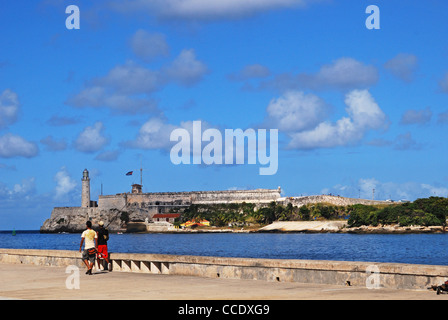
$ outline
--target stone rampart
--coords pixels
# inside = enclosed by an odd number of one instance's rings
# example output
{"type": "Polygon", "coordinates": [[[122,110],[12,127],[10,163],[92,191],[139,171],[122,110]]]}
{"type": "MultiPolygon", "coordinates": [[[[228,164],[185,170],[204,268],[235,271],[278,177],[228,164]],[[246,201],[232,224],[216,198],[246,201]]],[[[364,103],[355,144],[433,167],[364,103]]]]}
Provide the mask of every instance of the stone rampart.
{"type": "Polygon", "coordinates": [[[255,190],[236,190],[214,191],[203,191],[181,192],[163,192],[155,193],[127,194],[127,203],[130,204],[137,203],[142,204],[146,203],[152,205],[161,205],[176,204],[180,205],[199,204],[232,203],[240,203],[244,202],[257,203],[267,203],[273,201],[275,201],[280,198],[280,189],[257,189],[255,190]]]}
{"type": "Polygon", "coordinates": [[[116,195],[105,195],[107,196],[100,195],[98,198],[98,207],[102,209],[124,209],[127,204],[127,195],[125,194],[118,194],[116,195]]]}
{"type": "MultiPolygon", "coordinates": [[[[425,289],[433,285],[439,285],[447,280],[448,266],[416,265],[410,264],[336,261],[302,260],[240,258],[191,256],[185,256],[150,254],[110,253],[110,257],[113,262],[113,272],[129,272],[193,276],[215,278],[244,279],[337,285],[344,285],[348,282],[353,286],[360,286],[372,288],[415,289],[425,289]]],[[[83,267],[79,252],[73,251],[14,249],[0,249],[0,263],[32,264],[46,266],[63,266],[74,265],[83,267]]]]}
{"type": "Polygon", "coordinates": [[[322,203],[326,203],[339,206],[343,206],[359,204],[368,205],[388,205],[393,204],[390,202],[373,200],[361,199],[349,198],[337,196],[321,195],[315,195],[311,196],[295,197],[282,198],[278,200],[286,204],[289,203],[293,204],[295,206],[300,207],[304,205],[322,203]]]}

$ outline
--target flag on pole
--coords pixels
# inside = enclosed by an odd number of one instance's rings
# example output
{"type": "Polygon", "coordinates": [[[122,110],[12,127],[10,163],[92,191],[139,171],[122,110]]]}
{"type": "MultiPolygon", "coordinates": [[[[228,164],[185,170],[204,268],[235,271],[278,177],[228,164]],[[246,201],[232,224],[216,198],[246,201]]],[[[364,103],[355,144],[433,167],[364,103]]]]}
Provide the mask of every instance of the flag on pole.
{"type": "Polygon", "coordinates": [[[125,174],[128,176],[129,176],[133,174],[133,171],[130,171],[125,174]]]}

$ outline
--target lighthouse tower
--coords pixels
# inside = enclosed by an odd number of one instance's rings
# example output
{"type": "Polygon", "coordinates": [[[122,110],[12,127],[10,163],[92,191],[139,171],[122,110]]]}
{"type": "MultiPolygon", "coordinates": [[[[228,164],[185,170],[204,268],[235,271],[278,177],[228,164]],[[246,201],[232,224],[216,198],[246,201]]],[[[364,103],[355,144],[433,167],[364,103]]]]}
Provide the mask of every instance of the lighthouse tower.
{"type": "Polygon", "coordinates": [[[83,172],[82,185],[82,195],[81,193],[82,198],[81,203],[81,207],[90,207],[90,182],[89,173],[87,169],[86,168],[83,172]]]}

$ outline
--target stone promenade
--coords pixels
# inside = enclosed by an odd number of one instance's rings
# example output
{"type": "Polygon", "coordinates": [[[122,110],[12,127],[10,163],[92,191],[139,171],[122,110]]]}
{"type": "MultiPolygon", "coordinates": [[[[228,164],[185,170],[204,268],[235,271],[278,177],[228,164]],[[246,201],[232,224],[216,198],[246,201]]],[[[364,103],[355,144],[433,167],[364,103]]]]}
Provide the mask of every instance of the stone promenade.
{"type": "Polygon", "coordinates": [[[331,285],[321,285],[286,282],[276,282],[257,280],[243,280],[158,274],[147,274],[120,272],[105,272],[95,271],[92,276],[85,275],[85,270],[81,268],[79,274],[79,289],[67,289],[66,281],[74,273],[66,273],[66,267],[57,267],[14,264],[0,264],[0,299],[61,300],[195,300],[448,300],[448,294],[436,295],[435,291],[421,290],[369,289],[362,287],[350,287],[331,285]]]}

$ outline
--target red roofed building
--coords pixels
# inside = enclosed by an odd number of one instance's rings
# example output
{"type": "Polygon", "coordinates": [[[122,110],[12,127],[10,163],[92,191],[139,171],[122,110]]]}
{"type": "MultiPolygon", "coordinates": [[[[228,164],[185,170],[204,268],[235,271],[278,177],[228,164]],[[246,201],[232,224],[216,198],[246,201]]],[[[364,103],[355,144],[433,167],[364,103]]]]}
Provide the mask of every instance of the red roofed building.
{"type": "Polygon", "coordinates": [[[155,214],[153,217],[153,221],[156,222],[160,222],[165,221],[170,223],[174,223],[175,219],[179,217],[181,215],[176,213],[172,213],[174,214],[155,214]]]}

